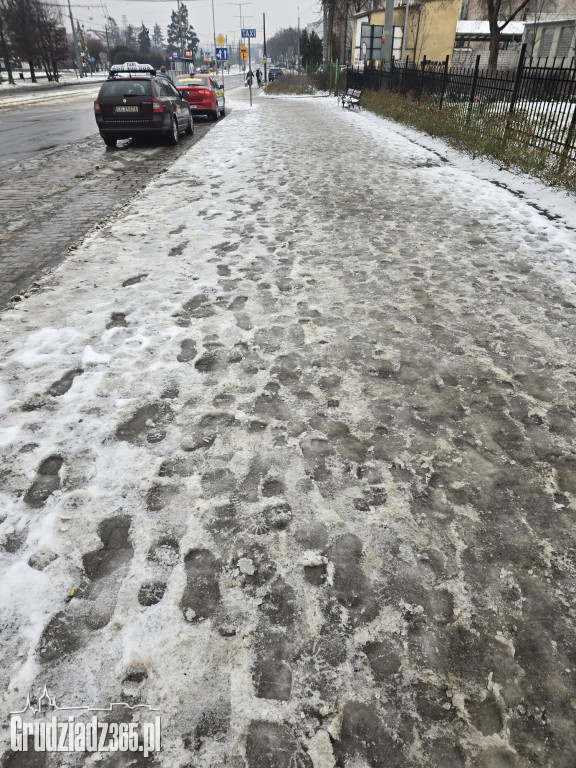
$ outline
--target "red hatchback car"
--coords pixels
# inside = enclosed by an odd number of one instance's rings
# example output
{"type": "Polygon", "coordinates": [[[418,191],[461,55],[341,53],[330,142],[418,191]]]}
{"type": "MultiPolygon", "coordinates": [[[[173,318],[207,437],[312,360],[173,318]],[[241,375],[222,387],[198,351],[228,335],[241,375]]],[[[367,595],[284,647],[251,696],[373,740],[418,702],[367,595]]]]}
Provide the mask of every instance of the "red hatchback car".
{"type": "Polygon", "coordinates": [[[219,84],[210,74],[183,75],[175,77],[174,82],[175,86],[189,104],[191,111],[195,114],[204,114],[217,121],[219,114],[225,117],[225,107],[224,86],[219,84]]]}

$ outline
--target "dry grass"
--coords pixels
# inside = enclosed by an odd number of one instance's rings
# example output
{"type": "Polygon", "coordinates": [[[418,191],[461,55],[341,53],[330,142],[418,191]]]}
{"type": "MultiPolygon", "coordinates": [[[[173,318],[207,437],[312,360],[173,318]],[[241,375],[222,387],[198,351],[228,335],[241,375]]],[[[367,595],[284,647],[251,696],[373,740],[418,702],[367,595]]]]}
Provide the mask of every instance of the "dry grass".
{"type": "MultiPolygon", "coordinates": [[[[419,103],[411,96],[385,90],[379,91],[364,90],[361,99],[362,106],[370,111],[443,139],[453,146],[472,155],[489,158],[510,171],[526,173],[540,179],[547,184],[564,189],[572,194],[576,194],[576,161],[569,161],[562,166],[560,157],[541,148],[529,145],[507,116],[497,116],[475,112],[469,119],[463,118],[461,110],[447,106],[441,111],[434,100],[422,99],[419,103]]],[[[530,132],[530,125],[525,125],[524,136],[530,132]]]]}
{"type": "Polygon", "coordinates": [[[318,88],[314,77],[306,75],[285,74],[265,86],[265,92],[270,95],[311,95],[317,92],[318,88]]]}

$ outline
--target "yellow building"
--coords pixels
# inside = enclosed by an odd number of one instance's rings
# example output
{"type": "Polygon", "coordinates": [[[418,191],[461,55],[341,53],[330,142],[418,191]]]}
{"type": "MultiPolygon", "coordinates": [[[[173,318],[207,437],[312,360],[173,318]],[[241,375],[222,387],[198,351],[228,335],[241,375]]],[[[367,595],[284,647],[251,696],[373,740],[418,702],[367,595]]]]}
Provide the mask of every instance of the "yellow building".
{"type": "MultiPolygon", "coordinates": [[[[421,0],[414,2],[409,0],[408,21],[406,28],[406,43],[404,49],[404,56],[418,63],[425,57],[430,61],[444,61],[447,56],[452,56],[460,7],[460,0],[421,0]]],[[[363,22],[372,25],[384,25],[385,12],[382,8],[358,14],[354,17],[354,42],[351,66],[362,66],[366,60],[366,47],[361,45],[361,26],[363,22]]],[[[396,60],[400,60],[402,55],[402,42],[405,26],[406,4],[394,8],[393,22],[394,32],[393,53],[396,60]]]]}

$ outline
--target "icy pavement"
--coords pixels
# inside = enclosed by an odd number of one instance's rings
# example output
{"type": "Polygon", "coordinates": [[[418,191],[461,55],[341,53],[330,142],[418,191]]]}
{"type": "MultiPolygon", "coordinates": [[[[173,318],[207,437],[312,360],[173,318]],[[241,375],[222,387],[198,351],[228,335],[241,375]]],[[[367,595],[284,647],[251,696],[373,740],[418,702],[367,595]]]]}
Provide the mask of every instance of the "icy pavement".
{"type": "MultiPolygon", "coordinates": [[[[349,114],[330,99],[256,99],[252,109],[243,90],[230,104],[230,114],[116,218],[91,234],[40,287],[1,316],[2,477],[0,675],[5,715],[44,690],[68,706],[147,703],[162,714],[162,750],[151,763],[162,768],[425,768],[573,767],[576,688],[574,502],[576,494],[574,324],[576,309],[574,231],[539,214],[523,200],[413,143],[392,125],[366,113],[349,114]]],[[[149,765],[142,756],[20,755],[5,751],[4,766],[149,765]]]]}

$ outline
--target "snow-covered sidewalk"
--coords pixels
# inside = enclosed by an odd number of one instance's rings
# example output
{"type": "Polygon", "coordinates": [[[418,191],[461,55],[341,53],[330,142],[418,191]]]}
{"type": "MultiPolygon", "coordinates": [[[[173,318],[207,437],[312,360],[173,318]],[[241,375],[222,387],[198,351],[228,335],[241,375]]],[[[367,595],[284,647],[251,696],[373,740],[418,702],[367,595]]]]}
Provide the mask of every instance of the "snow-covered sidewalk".
{"type": "MultiPolygon", "coordinates": [[[[253,99],[243,90],[228,98],[229,115],[122,212],[93,233],[36,290],[2,314],[0,354],[3,464],[0,521],[0,676],[5,712],[23,709],[27,694],[48,691],[61,707],[147,704],[161,713],[163,742],[153,764],[165,768],[240,766],[251,768],[569,766],[572,759],[575,676],[574,587],[576,234],[507,191],[410,140],[409,133],[369,114],[342,111],[333,99],[253,99]]],[[[125,765],[117,760],[58,754],[58,765],[125,765]]]]}

